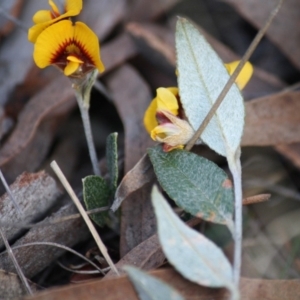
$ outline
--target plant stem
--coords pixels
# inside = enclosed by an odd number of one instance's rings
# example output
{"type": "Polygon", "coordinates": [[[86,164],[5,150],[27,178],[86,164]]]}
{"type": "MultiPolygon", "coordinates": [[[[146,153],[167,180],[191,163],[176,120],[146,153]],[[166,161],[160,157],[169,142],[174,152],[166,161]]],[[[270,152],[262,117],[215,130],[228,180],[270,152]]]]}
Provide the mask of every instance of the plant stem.
{"type": "Polygon", "coordinates": [[[93,86],[96,80],[97,76],[97,69],[89,74],[83,80],[73,81],[73,88],[74,88],[77,101],[80,111],[83,124],[91,161],[93,167],[93,171],[95,175],[101,176],[101,172],[99,167],[97,155],[93,138],[90,120],[89,115],[90,97],[90,93],[93,86]]]}
{"type": "Polygon", "coordinates": [[[234,241],[235,239],[234,248],[233,273],[233,281],[238,289],[239,284],[241,268],[242,244],[242,200],[243,202],[242,193],[241,167],[240,158],[240,148],[239,148],[236,156],[228,159],[228,163],[230,170],[232,174],[234,187],[235,205],[235,234],[234,241]]]}

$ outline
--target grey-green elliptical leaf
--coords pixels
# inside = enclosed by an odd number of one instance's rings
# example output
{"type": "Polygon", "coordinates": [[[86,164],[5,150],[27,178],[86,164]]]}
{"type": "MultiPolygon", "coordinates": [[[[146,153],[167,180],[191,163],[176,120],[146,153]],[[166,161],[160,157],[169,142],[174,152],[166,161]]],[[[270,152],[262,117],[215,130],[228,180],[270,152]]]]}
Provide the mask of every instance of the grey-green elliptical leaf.
{"type": "Polygon", "coordinates": [[[162,281],[134,267],[130,266],[125,266],[124,268],[133,284],[138,295],[140,300],[159,300],[163,299],[174,300],[184,300],[184,298],[176,291],[173,288],[162,281]]]}
{"type": "Polygon", "coordinates": [[[214,163],[193,153],[182,150],[174,150],[167,153],[162,150],[161,145],[148,149],[148,154],[153,165],[155,173],[160,184],[170,198],[174,200],[178,206],[195,216],[197,216],[209,221],[221,224],[226,224],[229,228],[233,232],[233,221],[234,199],[233,191],[231,182],[228,178],[226,173],[214,163]]]}
{"type": "MultiPolygon", "coordinates": [[[[83,179],[83,196],[84,200],[87,210],[90,210],[107,206],[109,205],[109,200],[111,196],[111,191],[107,183],[102,177],[94,175],[90,175],[83,179]]],[[[96,214],[91,215],[92,220],[99,226],[104,226],[108,218],[108,212],[100,212],[96,214]]]]}
{"type": "MultiPolygon", "coordinates": [[[[177,22],[176,31],[176,41],[177,59],[178,81],[181,102],[188,120],[194,129],[197,130],[230,77],[222,61],[195,26],[185,19],[179,18],[177,22]]],[[[243,98],[237,86],[234,84],[228,92],[216,113],[205,129],[201,136],[201,140],[218,153],[226,157],[230,154],[234,156],[239,147],[243,131],[244,123],[244,107],[243,98]]]]}
{"type": "Polygon", "coordinates": [[[157,220],[158,228],[158,235],[163,250],[168,260],[176,269],[183,276],[189,280],[200,285],[217,288],[218,287],[227,287],[233,294],[237,293],[232,282],[232,268],[228,260],[222,251],[213,243],[203,235],[184,224],[174,212],[158,190],[155,185],[152,191],[152,202],[157,220]]]}

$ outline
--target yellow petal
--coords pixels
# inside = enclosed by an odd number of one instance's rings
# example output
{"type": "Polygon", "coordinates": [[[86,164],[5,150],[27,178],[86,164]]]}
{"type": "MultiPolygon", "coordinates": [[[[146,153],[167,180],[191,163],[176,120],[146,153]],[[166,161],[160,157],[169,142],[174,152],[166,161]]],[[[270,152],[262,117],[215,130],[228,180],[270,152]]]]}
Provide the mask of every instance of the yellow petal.
{"type": "Polygon", "coordinates": [[[156,98],[153,99],[146,111],[144,117],[144,125],[148,133],[150,134],[153,129],[158,125],[158,123],[156,119],[156,114],[157,110],[168,110],[174,114],[175,115],[179,114],[178,113],[178,107],[179,109],[178,101],[176,97],[178,94],[178,88],[176,87],[170,87],[166,88],[158,88],[157,90],[157,94],[156,98]]]}
{"type": "Polygon", "coordinates": [[[67,65],[64,70],[64,75],[69,76],[73,74],[73,73],[77,71],[77,70],[80,65],[80,63],[78,62],[71,61],[67,63],[67,65]]]}
{"type": "Polygon", "coordinates": [[[28,40],[33,43],[35,43],[38,37],[42,32],[44,30],[52,23],[52,19],[51,21],[47,22],[40,23],[35,25],[30,28],[29,27],[28,34],[28,40]]]}
{"type": "Polygon", "coordinates": [[[158,88],[157,91],[157,109],[160,110],[167,110],[171,112],[172,114],[177,115],[178,115],[178,110],[179,108],[178,101],[174,93],[175,92],[179,90],[176,88],[158,88]]]}
{"type": "Polygon", "coordinates": [[[155,99],[153,99],[146,111],[144,115],[144,125],[148,133],[150,134],[153,129],[158,125],[158,123],[156,119],[157,103],[156,97],[155,99]]]}
{"type": "Polygon", "coordinates": [[[59,53],[67,42],[73,39],[74,29],[71,21],[67,20],[62,21],[58,22],[47,28],[39,35],[34,46],[33,58],[38,67],[44,68],[52,64],[56,53],[59,53]]]}
{"type": "Polygon", "coordinates": [[[100,49],[98,37],[96,35],[87,25],[81,22],[76,22],[75,24],[74,35],[74,41],[79,44],[82,45],[82,49],[85,53],[85,54],[91,61],[93,65],[97,68],[99,72],[104,72],[105,68],[100,58],[100,49]]]}
{"type": "Polygon", "coordinates": [[[36,12],[33,17],[33,21],[36,25],[37,24],[50,21],[52,20],[51,12],[48,10],[41,10],[37,12],[36,12]]]}
{"type": "Polygon", "coordinates": [[[67,56],[67,60],[72,62],[83,63],[85,62],[83,61],[77,57],[72,55],[68,55],[70,56],[67,56]]]}
{"type": "MultiPolygon", "coordinates": [[[[253,73],[253,67],[251,63],[250,62],[246,62],[246,63],[242,69],[235,82],[241,90],[244,88],[250,79],[253,73]]],[[[224,65],[226,68],[229,74],[232,75],[234,71],[237,67],[240,61],[235,61],[224,65]]]]}
{"type": "Polygon", "coordinates": [[[79,13],[82,9],[82,0],[67,0],[66,3],[66,12],[71,11],[78,11],[77,15],[78,13],[79,15],[79,13]]]}
{"type": "Polygon", "coordinates": [[[62,15],[61,14],[57,6],[54,2],[55,1],[49,0],[49,4],[51,7],[55,15],[60,16],[58,15],[62,15]]]}

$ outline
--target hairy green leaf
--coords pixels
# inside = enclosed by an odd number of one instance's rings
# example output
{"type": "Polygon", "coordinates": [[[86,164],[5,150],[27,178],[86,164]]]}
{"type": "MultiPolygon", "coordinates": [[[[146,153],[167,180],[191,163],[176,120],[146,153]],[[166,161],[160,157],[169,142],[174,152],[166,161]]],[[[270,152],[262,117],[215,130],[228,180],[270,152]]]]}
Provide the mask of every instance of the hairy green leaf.
{"type": "MultiPolygon", "coordinates": [[[[230,77],[222,61],[194,25],[185,19],[181,18],[177,21],[176,34],[177,66],[178,74],[178,80],[181,102],[187,117],[193,128],[197,130],[230,77]]],[[[230,153],[233,157],[239,147],[243,131],[244,123],[244,107],[243,98],[237,86],[234,84],[225,97],[221,105],[201,136],[201,140],[205,142],[208,146],[221,155],[227,157],[230,153]]]]}
{"type": "MultiPolygon", "coordinates": [[[[86,207],[88,210],[92,210],[92,209],[104,207],[109,205],[109,200],[111,196],[111,191],[108,185],[105,180],[101,177],[94,175],[84,177],[83,182],[83,196],[86,207]]],[[[95,214],[92,214],[91,217],[96,224],[100,226],[104,226],[108,218],[108,212],[106,211],[95,214]]]]}
{"type": "Polygon", "coordinates": [[[159,300],[163,299],[174,300],[183,300],[184,298],[176,291],[171,287],[165,283],[158,279],[134,267],[130,266],[125,266],[124,268],[133,284],[138,295],[140,300],[159,300]]]}
{"type": "Polygon", "coordinates": [[[151,148],[147,150],[158,180],[163,189],[164,189],[171,199],[175,201],[177,205],[193,215],[215,223],[226,224],[232,232],[233,223],[234,197],[231,182],[228,178],[226,173],[215,164],[208,160],[193,153],[182,150],[174,150],[167,153],[163,152],[161,146],[151,148]]]}

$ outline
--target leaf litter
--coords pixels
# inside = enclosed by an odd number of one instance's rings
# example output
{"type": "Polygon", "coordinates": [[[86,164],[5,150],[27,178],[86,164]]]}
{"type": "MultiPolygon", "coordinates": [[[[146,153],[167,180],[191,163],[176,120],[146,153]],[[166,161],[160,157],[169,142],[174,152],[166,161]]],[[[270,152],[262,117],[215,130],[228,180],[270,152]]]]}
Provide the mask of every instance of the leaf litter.
{"type": "MultiPolygon", "coordinates": [[[[92,98],[92,122],[96,133],[103,134],[100,127],[105,124],[107,132],[119,132],[119,147],[124,154],[124,173],[120,174],[116,196],[115,208],[122,206],[120,231],[107,227],[98,230],[104,235],[116,262],[134,264],[148,271],[158,267],[166,260],[156,236],[156,224],[150,200],[150,194],[155,178],[149,159],[144,157],[147,148],[153,144],[144,130],[142,122],[143,112],[150,102],[158,84],[175,85],[174,15],[184,4],[189,16],[197,15],[196,22],[209,42],[225,62],[238,58],[242,53],[236,49],[246,48],[252,30],[239,14],[256,27],[260,26],[270,11],[270,5],[276,1],[264,4],[255,1],[250,8],[240,1],[228,0],[229,5],[215,1],[210,1],[198,8],[197,1],[140,1],[131,7],[123,1],[97,3],[86,0],[87,5],[83,17],[101,38],[102,54],[107,71],[99,77],[113,102],[94,90],[92,98]],[[231,19],[225,16],[230,11],[244,26],[238,26],[243,39],[228,35],[231,19]],[[209,14],[215,21],[213,29],[204,16],[209,14]],[[222,42],[230,40],[235,52],[222,42]],[[212,36],[216,31],[220,36],[212,36]]],[[[1,131],[0,166],[16,197],[23,201],[28,220],[19,220],[16,214],[6,213],[14,210],[7,196],[1,196],[1,211],[5,212],[1,219],[1,224],[19,223],[6,232],[12,246],[33,242],[51,241],[72,247],[85,240],[87,246],[78,246],[83,253],[93,245],[87,229],[80,218],[49,225],[49,221],[74,214],[75,210],[68,197],[58,198],[62,191],[50,176],[39,171],[46,168],[50,158],[56,159],[57,149],[69,140],[69,145],[60,155],[70,156],[70,160],[65,159],[67,174],[80,197],[82,178],[91,174],[86,154],[85,144],[78,138],[68,140],[67,135],[75,132],[70,125],[78,116],[72,91],[56,70],[37,71],[33,65],[25,31],[1,14],[1,21],[11,27],[1,27],[0,51],[1,131]],[[20,188],[21,177],[32,178],[20,188]]],[[[250,205],[244,210],[248,232],[244,245],[244,264],[250,268],[247,257],[251,259],[251,266],[258,266],[259,276],[273,280],[241,278],[241,299],[270,299],[295,299],[299,282],[293,279],[297,270],[297,246],[297,214],[299,207],[297,198],[299,170],[299,125],[297,100],[299,96],[297,90],[281,92],[283,88],[298,81],[295,71],[299,66],[299,56],[296,48],[300,29],[295,24],[295,12],[299,9],[294,0],[288,0],[267,35],[295,69],[288,75],[282,68],[263,70],[266,57],[254,56],[255,74],[244,93],[246,111],[245,128],[242,144],[242,163],[244,174],[250,184],[244,186],[244,199],[257,194],[271,193],[273,197],[268,202],[250,205]],[[285,183],[268,184],[269,180],[258,176],[262,173],[272,178],[278,174],[278,169],[268,168],[268,163],[274,165],[278,158],[283,162],[285,183]],[[247,171],[244,154],[253,158],[265,150],[270,160],[263,159],[256,171],[247,171]],[[252,190],[254,179],[260,180],[260,189],[252,190]],[[283,268],[286,280],[277,280],[283,268]],[[264,146],[275,147],[277,153],[264,146]],[[262,148],[245,148],[245,146],[259,146],[262,148]],[[275,256],[278,251],[286,258],[275,256]],[[270,248],[267,252],[263,250],[266,245],[270,248]],[[274,244],[278,236],[280,243],[274,244]]],[[[35,274],[50,272],[49,265],[62,255],[64,251],[45,246],[33,247],[13,250],[26,277],[36,280],[35,274]]],[[[113,299],[113,288],[104,293],[109,286],[118,286],[119,290],[136,297],[128,280],[123,277],[106,280],[98,280],[97,285],[86,283],[80,293],[81,287],[67,287],[68,291],[50,291],[48,297],[58,294],[57,298],[78,297],[87,297],[86,289],[97,289],[108,299],[113,299]]],[[[172,270],[159,270],[161,278],[175,287],[187,300],[197,294],[204,299],[209,294],[224,300],[228,295],[225,290],[211,290],[190,283],[172,270]]],[[[3,1],[4,9],[23,24],[31,24],[32,12],[44,5],[39,1],[3,1]]],[[[16,271],[5,254],[0,254],[0,268],[12,272],[16,271]]],[[[105,153],[105,136],[98,142],[99,153],[105,153]]],[[[275,51],[267,58],[278,63],[281,59],[275,51]]],[[[11,286],[6,289],[8,297],[18,294],[11,286]]],[[[52,286],[61,283],[52,279],[52,286]]],[[[47,280],[40,283],[48,287],[47,280]]],[[[198,146],[200,153],[204,146],[198,146]]],[[[267,41],[261,47],[267,47],[267,41]]]]}

